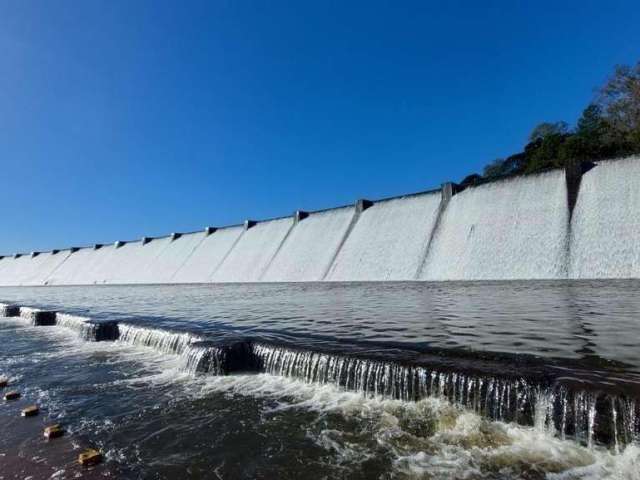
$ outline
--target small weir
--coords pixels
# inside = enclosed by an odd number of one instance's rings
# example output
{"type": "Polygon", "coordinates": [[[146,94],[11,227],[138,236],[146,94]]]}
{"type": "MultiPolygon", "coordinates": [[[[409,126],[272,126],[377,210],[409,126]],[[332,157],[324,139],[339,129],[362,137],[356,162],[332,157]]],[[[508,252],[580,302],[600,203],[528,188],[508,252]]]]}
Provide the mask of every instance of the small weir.
{"type": "Polygon", "coordinates": [[[637,415],[637,399],[595,391],[573,390],[559,383],[532,381],[524,377],[483,376],[465,372],[443,371],[425,366],[401,365],[396,363],[301,350],[255,343],[253,350],[259,370],[272,374],[298,378],[310,383],[333,384],[370,396],[381,396],[408,401],[414,401],[429,397],[441,397],[462,408],[468,409],[493,420],[531,425],[564,438],[571,438],[588,445],[597,442],[617,446],[640,440],[640,420],[637,415]]]}
{"type": "Polygon", "coordinates": [[[34,325],[55,325],[73,330],[84,340],[93,341],[111,340],[129,345],[150,348],[161,353],[178,356],[180,369],[192,374],[225,375],[244,372],[263,373],[294,378],[308,383],[331,384],[371,397],[378,396],[410,402],[429,397],[444,398],[452,404],[492,420],[529,425],[564,439],[573,439],[585,445],[607,444],[617,451],[624,445],[640,441],[640,421],[638,399],[634,396],[603,389],[567,384],[558,379],[533,373],[529,376],[515,375],[511,369],[490,373],[464,366],[457,370],[450,361],[445,367],[436,363],[404,364],[400,362],[300,349],[258,341],[224,337],[212,339],[188,333],[152,328],[127,322],[100,321],[80,316],[20,307],[18,313],[13,305],[0,304],[0,313],[26,318],[34,325]],[[36,323],[33,318],[49,319],[53,313],[54,322],[36,323]]]}

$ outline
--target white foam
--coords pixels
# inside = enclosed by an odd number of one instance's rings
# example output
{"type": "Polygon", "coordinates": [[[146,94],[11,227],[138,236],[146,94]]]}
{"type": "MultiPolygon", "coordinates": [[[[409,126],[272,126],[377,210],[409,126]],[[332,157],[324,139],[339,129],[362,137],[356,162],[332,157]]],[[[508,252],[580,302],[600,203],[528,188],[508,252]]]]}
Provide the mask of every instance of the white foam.
{"type": "Polygon", "coordinates": [[[215,282],[252,282],[259,281],[282,242],[293,223],[292,217],[259,223],[245,231],[237,243],[210,279],[215,282]]]}
{"type": "Polygon", "coordinates": [[[59,265],[63,263],[70,252],[68,250],[53,254],[50,252],[43,252],[34,257],[29,254],[26,254],[18,258],[8,257],[0,260],[0,285],[4,286],[13,285],[21,286],[34,285],[41,285],[45,283],[46,279],[59,265]]]}
{"type": "Polygon", "coordinates": [[[171,278],[171,282],[180,283],[202,283],[210,281],[211,277],[216,269],[225,258],[243,232],[243,227],[231,227],[218,230],[204,238],[171,278]]]}
{"type": "MultiPolygon", "coordinates": [[[[177,272],[186,262],[200,244],[205,239],[205,232],[198,232],[189,234],[182,235],[175,239],[168,238],[166,245],[153,260],[146,265],[144,272],[141,276],[141,280],[145,283],[170,283],[177,272]]],[[[158,241],[159,240],[155,240],[151,243],[158,241]]]]}
{"type": "Polygon", "coordinates": [[[109,262],[104,271],[105,283],[114,284],[137,283],[148,283],[153,281],[148,274],[152,264],[156,261],[157,257],[167,248],[172,241],[170,237],[158,238],[146,243],[139,241],[126,243],[114,251],[109,262]]]}
{"type": "Polygon", "coordinates": [[[441,196],[439,192],[395,199],[376,203],[362,213],[331,268],[326,280],[342,281],[355,280],[411,280],[415,278],[422,261],[437,215],[441,196]]]}
{"type": "Polygon", "coordinates": [[[353,206],[316,213],[313,213],[301,221],[293,228],[262,278],[265,281],[320,281],[329,267],[334,255],[346,232],[355,212],[353,206]]]}
{"type": "Polygon", "coordinates": [[[433,240],[421,278],[427,280],[527,279],[553,279],[566,277],[566,257],[568,226],[567,191],[564,171],[553,171],[542,174],[514,178],[467,189],[452,197],[443,215],[438,229],[433,240]]]}
{"type": "Polygon", "coordinates": [[[362,422],[364,435],[359,440],[351,435],[345,437],[341,431],[332,430],[308,431],[318,444],[340,455],[343,461],[355,462],[377,454],[375,449],[370,450],[367,444],[373,436],[376,444],[395,453],[394,468],[396,473],[413,478],[445,479],[482,477],[488,468],[493,472],[501,471],[505,478],[521,478],[524,471],[535,470],[549,472],[547,478],[557,480],[636,480],[640,479],[640,449],[635,445],[630,445],[619,455],[600,447],[589,447],[555,437],[546,430],[486,420],[474,413],[462,410],[441,399],[429,398],[416,402],[406,402],[378,397],[367,397],[361,394],[343,390],[333,385],[308,384],[294,379],[266,374],[220,377],[198,377],[186,386],[191,396],[198,398],[209,395],[214,392],[269,399],[276,402],[269,412],[285,414],[289,411],[301,409],[314,412],[322,417],[340,415],[348,421],[362,422]]]}
{"type": "Polygon", "coordinates": [[[116,248],[112,245],[107,245],[96,250],[92,247],[82,248],[70,254],[66,260],[54,271],[46,278],[46,283],[50,285],[68,285],[101,284],[106,283],[108,271],[112,255],[113,257],[116,248]]]}
{"type": "Polygon", "coordinates": [[[583,176],[578,198],[572,219],[572,231],[570,249],[570,269],[569,273],[572,278],[640,278],[640,244],[637,240],[640,236],[640,157],[621,160],[601,162],[583,176]]]}

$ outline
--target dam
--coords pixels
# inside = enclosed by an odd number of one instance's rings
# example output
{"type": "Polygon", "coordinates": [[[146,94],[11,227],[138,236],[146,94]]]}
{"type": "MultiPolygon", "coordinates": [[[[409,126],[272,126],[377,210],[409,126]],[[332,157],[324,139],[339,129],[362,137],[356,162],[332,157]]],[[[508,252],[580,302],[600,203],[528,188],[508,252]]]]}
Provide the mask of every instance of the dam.
{"type": "Polygon", "coordinates": [[[361,200],[349,206],[315,212],[297,211],[293,216],[263,221],[246,220],[244,224],[221,228],[208,227],[199,232],[173,234],[161,237],[39,252],[7,254],[0,259],[0,286],[257,282],[284,282],[421,280],[428,281],[469,280],[638,278],[640,274],[640,247],[637,242],[616,240],[637,238],[640,226],[636,213],[640,204],[640,194],[636,184],[640,169],[639,158],[601,162],[580,176],[576,192],[569,192],[567,172],[561,170],[501,180],[462,189],[454,184],[445,184],[441,189],[376,201],[361,200]],[[568,200],[571,193],[578,198],[573,207],[568,200]]]}
{"type": "MultiPolygon", "coordinates": [[[[76,444],[96,446],[106,454],[108,472],[117,478],[176,477],[187,467],[204,476],[219,470],[230,478],[275,477],[279,468],[304,475],[292,458],[314,458],[314,468],[327,478],[420,478],[425,471],[437,479],[466,478],[469,471],[480,472],[478,478],[636,479],[640,439],[640,321],[640,255],[638,209],[640,205],[640,158],[628,158],[465,186],[447,183],[435,189],[384,199],[360,199],[349,205],[318,211],[297,210],[293,215],[135,240],[9,255],[0,258],[0,376],[41,406],[51,419],[65,424],[76,444]],[[225,461],[247,447],[258,453],[257,465],[225,461]]],[[[16,449],[17,455],[47,458],[47,445],[30,441],[15,447],[0,439],[0,449],[16,449]]],[[[65,458],[51,461],[55,469],[67,468],[65,458]]],[[[8,425],[11,420],[5,408],[0,417],[8,425]]]]}

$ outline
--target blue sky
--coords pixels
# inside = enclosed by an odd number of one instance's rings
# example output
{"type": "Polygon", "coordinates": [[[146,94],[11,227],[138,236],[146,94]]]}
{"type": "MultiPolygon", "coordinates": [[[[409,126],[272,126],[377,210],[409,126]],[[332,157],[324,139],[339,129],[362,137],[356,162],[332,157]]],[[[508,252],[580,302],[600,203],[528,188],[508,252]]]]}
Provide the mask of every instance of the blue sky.
{"type": "Polygon", "coordinates": [[[436,187],[443,181],[458,180],[495,158],[519,151],[534,124],[546,120],[574,121],[616,64],[640,61],[640,2],[340,2],[44,1],[0,1],[0,232],[0,254],[136,238],[287,214],[299,208],[311,210],[436,187]]]}

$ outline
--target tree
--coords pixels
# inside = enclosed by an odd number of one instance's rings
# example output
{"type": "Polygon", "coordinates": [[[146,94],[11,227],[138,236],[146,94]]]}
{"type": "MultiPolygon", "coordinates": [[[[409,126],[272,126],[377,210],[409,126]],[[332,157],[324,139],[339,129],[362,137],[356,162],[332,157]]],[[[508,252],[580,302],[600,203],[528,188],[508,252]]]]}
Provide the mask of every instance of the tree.
{"type": "MultiPolygon", "coordinates": [[[[543,122],[536,126],[529,135],[529,141],[522,152],[502,159],[496,159],[484,168],[484,178],[490,179],[510,175],[538,172],[547,169],[574,165],[578,162],[594,160],[611,159],[640,153],[640,61],[634,67],[624,66],[616,67],[613,75],[600,90],[596,102],[587,106],[578,120],[575,129],[571,130],[565,122],[543,122]]],[[[477,175],[468,176],[464,181],[472,184],[480,181],[477,175]]]]}
{"type": "Polygon", "coordinates": [[[607,120],[616,131],[633,136],[640,130],[640,62],[638,62],[635,67],[623,66],[617,66],[613,75],[600,90],[598,104],[605,114],[607,120]]]}
{"type": "Polygon", "coordinates": [[[561,135],[566,134],[569,130],[568,124],[562,120],[558,122],[544,122],[537,125],[531,132],[529,136],[529,142],[535,142],[543,139],[552,135],[561,135]]]}
{"type": "Polygon", "coordinates": [[[525,154],[527,158],[525,173],[532,173],[556,167],[561,166],[560,155],[560,150],[562,145],[570,135],[566,133],[551,133],[530,143],[525,149],[525,154]]]}
{"type": "Polygon", "coordinates": [[[602,106],[595,104],[590,104],[583,112],[577,123],[576,134],[585,138],[594,138],[602,136],[606,128],[605,121],[602,114],[602,106]]]}
{"type": "Polygon", "coordinates": [[[493,178],[501,176],[505,174],[504,169],[505,171],[505,163],[504,165],[505,160],[499,157],[489,164],[484,167],[483,174],[484,178],[493,178]]]}

